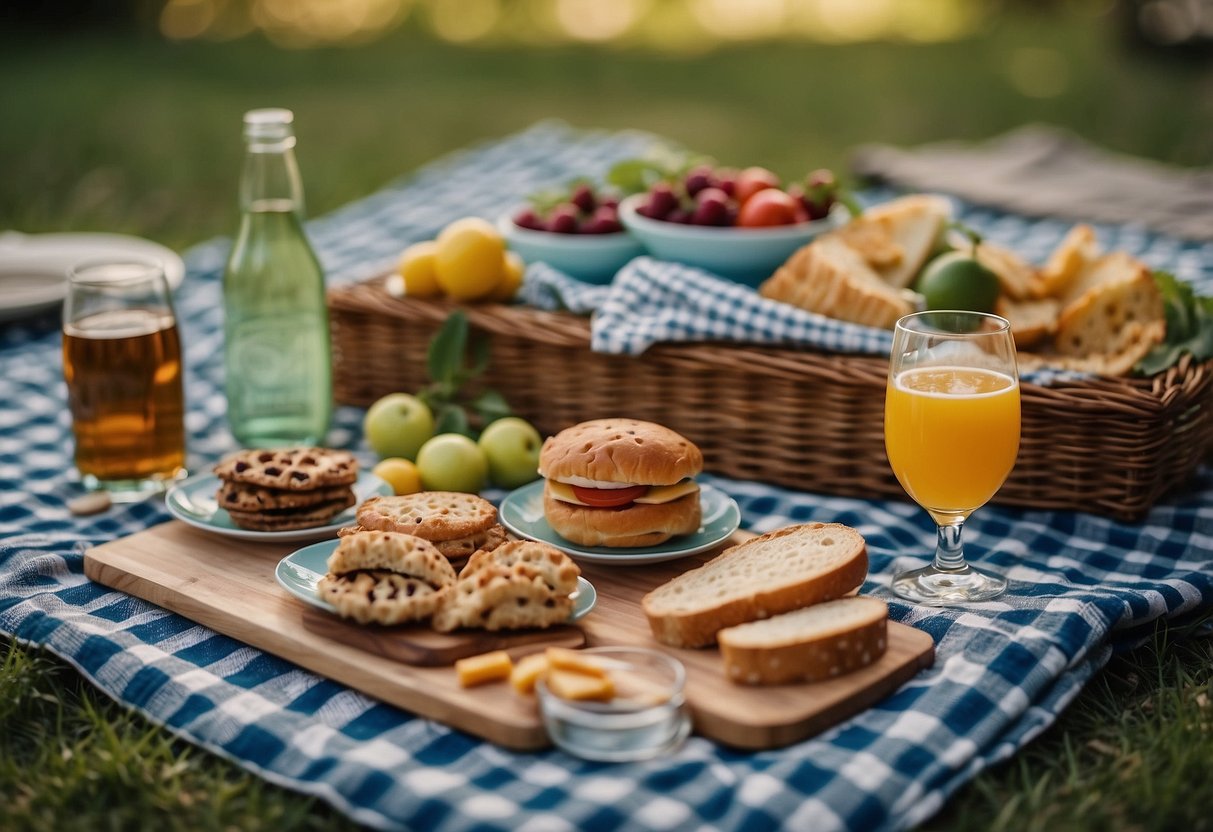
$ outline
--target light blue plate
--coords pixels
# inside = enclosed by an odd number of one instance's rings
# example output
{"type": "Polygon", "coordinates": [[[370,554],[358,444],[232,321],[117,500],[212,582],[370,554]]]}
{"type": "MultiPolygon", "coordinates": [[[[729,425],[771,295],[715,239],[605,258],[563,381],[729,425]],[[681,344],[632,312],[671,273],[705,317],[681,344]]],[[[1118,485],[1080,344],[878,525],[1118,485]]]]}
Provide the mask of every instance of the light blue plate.
{"type": "Polygon", "coordinates": [[[173,486],[166,494],[166,507],[174,517],[196,528],[233,538],[258,542],[299,542],[334,537],[341,527],[354,524],[357,506],[370,496],[393,494],[391,486],[373,474],[363,472],[353,486],[356,500],[355,505],[333,518],[330,523],[305,529],[270,532],[247,530],[235,525],[226,511],[217,505],[216,494],[221,480],[209,473],[195,475],[173,486]]]}
{"type": "MultiPolygon", "coordinates": [[[[336,613],[335,608],[317,595],[317,584],[327,571],[327,560],[340,541],[328,540],[299,549],[281,560],[275,570],[276,579],[281,586],[297,598],[317,608],[336,613]]],[[[573,593],[574,607],[569,622],[573,622],[587,615],[596,604],[597,594],[592,584],[583,577],[578,577],[578,589],[573,593]]]]}
{"type": "Polygon", "coordinates": [[[551,544],[580,561],[613,565],[625,564],[630,565],[653,563],[677,559],[711,549],[726,541],[740,526],[740,509],[732,498],[710,485],[700,484],[702,520],[699,530],[693,534],[676,537],[659,546],[636,548],[583,547],[572,543],[556,533],[548,523],[543,513],[543,498],[544,480],[540,479],[512,492],[502,501],[499,511],[500,522],[515,535],[551,544]]]}

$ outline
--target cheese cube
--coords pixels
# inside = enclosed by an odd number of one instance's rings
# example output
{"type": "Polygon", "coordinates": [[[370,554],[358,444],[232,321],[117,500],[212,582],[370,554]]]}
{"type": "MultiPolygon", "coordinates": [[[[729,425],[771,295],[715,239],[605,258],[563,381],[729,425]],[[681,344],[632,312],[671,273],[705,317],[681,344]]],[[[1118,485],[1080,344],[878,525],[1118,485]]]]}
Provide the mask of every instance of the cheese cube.
{"type": "Polygon", "coordinates": [[[608,701],[614,696],[614,687],[611,678],[594,676],[550,666],[545,678],[545,682],[548,688],[555,695],[564,699],[579,701],[589,700],[600,701],[608,701]]]}
{"type": "Polygon", "coordinates": [[[465,688],[505,679],[510,675],[512,668],[512,662],[507,652],[499,650],[459,660],[454,664],[460,685],[465,688]]]}
{"type": "Polygon", "coordinates": [[[537,680],[547,672],[549,665],[547,656],[543,653],[535,653],[523,657],[511,671],[509,677],[509,682],[516,692],[523,694],[532,694],[537,680]]]}
{"type": "Polygon", "coordinates": [[[606,669],[597,662],[575,650],[557,647],[550,647],[545,650],[548,664],[552,667],[596,677],[603,678],[607,676],[606,669]]]}

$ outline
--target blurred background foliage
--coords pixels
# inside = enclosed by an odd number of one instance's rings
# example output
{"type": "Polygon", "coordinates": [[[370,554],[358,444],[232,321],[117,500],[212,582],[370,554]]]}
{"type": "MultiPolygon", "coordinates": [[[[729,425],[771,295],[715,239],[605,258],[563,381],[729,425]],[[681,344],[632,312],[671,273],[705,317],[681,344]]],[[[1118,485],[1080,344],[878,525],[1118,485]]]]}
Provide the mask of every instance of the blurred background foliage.
{"type": "Polygon", "coordinates": [[[1213,157],[1213,0],[470,0],[66,0],[10,8],[0,32],[0,226],[24,230],[103,229],[143,234],[179,247],[232,229],[242,111],[262,105],[294,108],[311,214],[326,212],[449,150],[554,116],[580,126],[650,130],[734,165],[763,164],[787,176],[825,165],[844,169],[850,149],[867,141],[909,145],[940,139],[982,139],[1034,120],[1061,125],[1109,148],[1181,165],[1207,165],[1213,157]]]}

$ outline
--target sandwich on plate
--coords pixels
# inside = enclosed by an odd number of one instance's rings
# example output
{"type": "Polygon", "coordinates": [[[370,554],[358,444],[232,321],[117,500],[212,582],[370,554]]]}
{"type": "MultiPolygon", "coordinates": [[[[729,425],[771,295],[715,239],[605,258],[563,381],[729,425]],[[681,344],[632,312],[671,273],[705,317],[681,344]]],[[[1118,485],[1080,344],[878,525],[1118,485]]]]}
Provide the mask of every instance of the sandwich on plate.
{"type": "Polygon", "coordinates": [[[702,471],[703,458],[699,449],[685,437],[658,424],[630,419],[612,418],[582,422],[547,439],[540,453],[539,472],[544,478],[544,512],[549,525],[561,536],[578,545],[612,547],[643,547],[661,544],[675,536],[696,532],[701,525],[700,488],[693,478],[702,471]]]}

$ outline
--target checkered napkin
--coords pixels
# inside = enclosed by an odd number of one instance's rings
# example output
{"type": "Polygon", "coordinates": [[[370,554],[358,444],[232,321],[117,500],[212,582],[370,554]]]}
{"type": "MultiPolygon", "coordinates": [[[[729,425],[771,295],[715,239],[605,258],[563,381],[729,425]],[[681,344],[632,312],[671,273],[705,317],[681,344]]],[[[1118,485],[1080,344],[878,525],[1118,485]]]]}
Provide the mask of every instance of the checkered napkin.
{"type": "MultiPolygon", "coordinates": [[[[1117,645],[1134,638],[1154,619],[1194,613],[1213,606],[1213,476],[1206,470],[1185,494],[1156,507],[1142,524],[1130,526],[1083,514],[984,508],[965,530],[972,558],[1010,574],[1012,592],[997,601],[945,612],[890,602],[892,617],[927,631],[937,642],[937,662],[884,701],[816,738],[779,750],[741,754],[696,737],[670,758],[627,765],[590,764],[554,751],[518,755],[383,704],[136,598],[93,584],[82,575],[82,550],[169,519],[161,501],[151,500],[91,518],[72,518],[63,503],[80,492],[69,473],[71,445],[56,319],[46,315],[0,329],[0,631],[64,657],[104,691],[178,734],[274,782],[315,795],[375,827],[448,830],[681,829],[904,829],[930,817],[953,791],[987,765],[1009,756],[1049,725],[1117,645]]],[[[467,192],[503,211],[517,196],[634,153],[648,139],[634,134],[584,133],[545,123],[506,140],[465,151],[309,227],[334,280],[365,277],[409,243],[468,211],[467,192]]],[[[707,480],[739,500],[745,526],[761,532],[794,522],[836,520],[856,527],[869,542],[872,575],[864,591],[884,597],[893,568],[925,562],[934,532],[926,515],[909,503],[835,498],[707,476],[707,480]]],[[[201,470],[234,445],[223,423],[219,270],[227,245],[216,242],[189,252],[187,278],[176,297],[186,355],[191,468],[201,470]]],[[[331,442],[355,448],[360,410],[339,407],[331,442]]],[[[1175,250],[1191,269],[1207,274],[1213,260],[1208,251],[1175,250]]],[[[977,226],[989,232],[1021,220],[990,214],[977,226]]]]}

